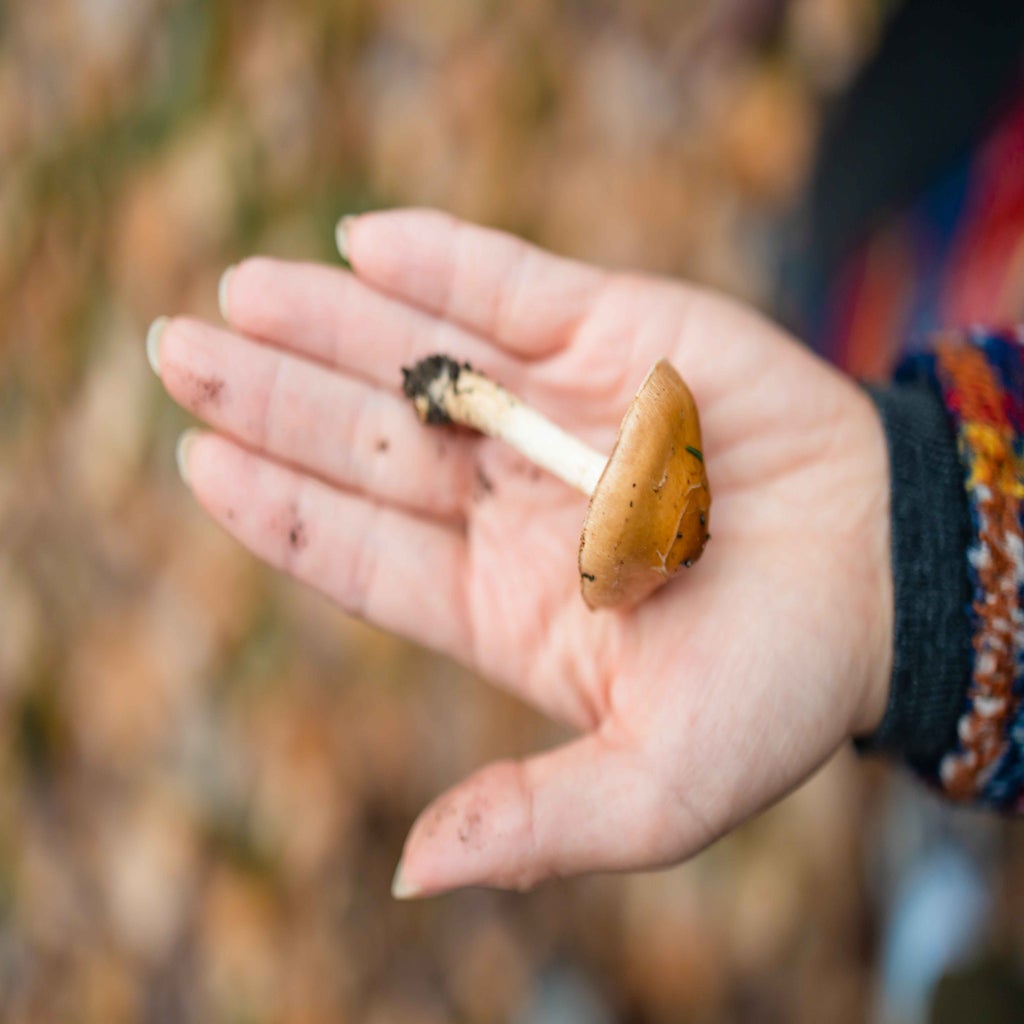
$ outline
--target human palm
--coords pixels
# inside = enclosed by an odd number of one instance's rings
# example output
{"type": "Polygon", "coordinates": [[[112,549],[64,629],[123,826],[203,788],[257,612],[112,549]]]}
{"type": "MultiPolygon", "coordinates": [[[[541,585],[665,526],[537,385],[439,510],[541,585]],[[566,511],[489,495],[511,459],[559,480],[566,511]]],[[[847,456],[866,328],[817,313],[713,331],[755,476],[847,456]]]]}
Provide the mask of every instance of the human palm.
{"type": "Polygon", "coordinates": [[[547,876],[667,864],[689,856],[799,783],[852,735],[871,731],[883,714],[890,661],[892,604],[885,444],[877,416],[861,391],[753,312],[709,293],[660,279],[609,273],[545,254],[514,239],[425,211],[393,211],[348,221],[345,247],[355,271],[250,259],[225,278],[221,300],[231,331],[180,317],[163,328],[157,359],[168,392],[218,432],[191,436],[181,452],[187,478],[202,506],[257,555],[323,591],[351,613],[438,649],[578,730],[578,739],[531,759],[488,766],[434,802],[410,833],[395,890],[403,896],[471,884],[526,887],[547,876]],[[400,394],[400,368],[436,351],[467,360],[599,450],[610,451],[621,416],[650,365],[665,356],[685,377],[699,404],[712,494],[711,540],[700,562],[629,613],[588,611],[579,593],[576,559],[586,500],[494,441],[464,432],[423,428],[400,394]]]}

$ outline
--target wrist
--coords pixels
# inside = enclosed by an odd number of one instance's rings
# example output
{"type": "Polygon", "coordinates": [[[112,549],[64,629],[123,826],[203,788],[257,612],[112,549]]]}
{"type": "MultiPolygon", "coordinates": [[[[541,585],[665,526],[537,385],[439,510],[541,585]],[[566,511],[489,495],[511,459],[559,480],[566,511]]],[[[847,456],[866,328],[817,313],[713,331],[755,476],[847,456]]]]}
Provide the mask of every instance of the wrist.
{"type": "Polygon", "coordinates": [[[892,555],[890,469],[887,441],[882,419],[869,397],[859,390],[857,396],[862,421],[858,433],[862,437],[868,498],[863,544],[870,591],[865,626],[863,677],[860,700],[854,709],[851,734],[856,738],[873,734],[884,720],[889,705],[893,670],[894,588],[892,555]]]}

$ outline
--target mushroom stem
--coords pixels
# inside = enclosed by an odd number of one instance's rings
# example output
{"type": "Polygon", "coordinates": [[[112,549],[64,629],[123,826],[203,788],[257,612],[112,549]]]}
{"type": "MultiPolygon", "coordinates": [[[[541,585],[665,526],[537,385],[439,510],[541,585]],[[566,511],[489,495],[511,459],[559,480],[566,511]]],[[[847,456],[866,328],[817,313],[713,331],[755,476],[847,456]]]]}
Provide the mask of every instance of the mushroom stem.
{"type": "Polygon", "coordinates": [[[593,492],[606,466],[607,458],[563,430],[502,387],[476,371],[445,356],[437,355],[422,360],[410,369],[403,369],[403,388],[405,395],[411,399],[421,420],[428,424],[460,423],[508,444],[526,458],[589,497],[593,492]]]}

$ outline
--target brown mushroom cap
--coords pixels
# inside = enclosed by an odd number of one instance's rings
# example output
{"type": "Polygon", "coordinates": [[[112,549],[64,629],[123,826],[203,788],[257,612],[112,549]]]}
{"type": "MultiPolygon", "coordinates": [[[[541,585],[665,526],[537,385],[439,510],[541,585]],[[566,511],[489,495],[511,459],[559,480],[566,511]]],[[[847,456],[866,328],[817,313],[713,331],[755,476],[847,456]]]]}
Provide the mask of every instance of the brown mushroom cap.
{"type": "Polygon", "coordinates": [[[705,471],[697,409],[691,393],[675,369],[662,359],[650,370],[623,419],[614,448],[591,499],[582,532],[579,555],[582,595],[590,608],[625,607],[635,605],[684,566],[690,566],[700,555],[709,537],[708,528],[711,497],[705,471]]]}

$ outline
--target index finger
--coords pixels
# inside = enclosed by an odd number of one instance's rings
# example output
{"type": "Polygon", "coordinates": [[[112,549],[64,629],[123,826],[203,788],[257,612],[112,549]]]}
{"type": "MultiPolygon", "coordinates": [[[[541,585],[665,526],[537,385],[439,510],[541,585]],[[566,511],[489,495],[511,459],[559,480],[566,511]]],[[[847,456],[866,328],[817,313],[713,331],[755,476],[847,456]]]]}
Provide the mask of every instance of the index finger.
{"type": "Polygon", "coordinates": [[[338,247],[363,281],[420,309],[454,322],[494,342],[522,358],[550,357],[570,342],[577,327],[591,309],[607,275],[594,267],[546,252],[512,235],[464,222],[437,210],[410,209],[368,213],[343,219],[338,225],[338,247]]]}

